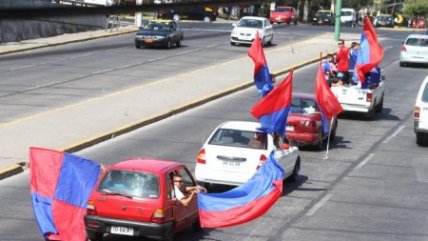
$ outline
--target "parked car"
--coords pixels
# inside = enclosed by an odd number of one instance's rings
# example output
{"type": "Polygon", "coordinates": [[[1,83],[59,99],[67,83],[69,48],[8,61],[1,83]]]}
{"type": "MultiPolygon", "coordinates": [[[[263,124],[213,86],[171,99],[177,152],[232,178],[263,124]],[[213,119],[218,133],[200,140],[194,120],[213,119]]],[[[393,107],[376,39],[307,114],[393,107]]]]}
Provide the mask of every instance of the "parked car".
{"type": "Polygon", "coordinates": [[[394,20],[393,16],[386,14],[380,14],[374,19],[373,23],[374,27],[388,27],[393,28],[394,26],[394,20]]]}
{"type": "Polygon", "coordinates": [[[342,8],[341,11],[341,18],[340,16],[341,23],[347,26],[351,27],[355,27],[357,22],[357,15],[355,9],[351,8],[342,8]]]}
{"type": "Polygon", "coordinates": [[[196,230],[200,229],[198,215],[197,199],[192,199],[188,206],[184,206],[176,200],[173,185],[173,174],[181,174],[185,184],[195,186],[195,180],[188,168],[183,163],[150,159],[136,158],[119,162],[107,167],[91,196],[88,202],[87,211],[84,220],[87,235],[93,241],[103,240],[104,234],[111,234],[127,236],[142,236],[155,239],[172,240],[175,233],[191,225],[196,230]]]}
{"type": "Polygon", "coordinates": [[[411,27],[413,28],[417,28],[421,29],[426,28],[426,19],[423,17],[417,17],[419,18],[415,18],[411,20],[411,27]]]}
{"type": "Polygon", "coordinates": [[[333,13],[329,10],[318,10],[315,14],[312,20],[312,25],[334,25],[335,23],[335,18],[333,13]]]}
{"type": "Polygon", "coordinates": [[[428,74],[420,86],[416,100],[414,111],[414,130],[416,134],[416,141],[418,145],[428,145],[428,74]]]}
{"type": "Polygon", "coordinates": [[[421,64],[428,64],[428,35],[424,34],[409,34],[401,46],[400,56],[399,61],[400,66],[405,66],[405,65],[414,63],[421,64]]]}
{"type": "Polygon", "coordinates": [[[274,151],[275,157],[284,169],[285,173],[284,178],[296,179],[299,173],[300,167],[300,158],[298,148],[282,142],[281,138],[274,139],[272,135],[259,131],[260,124],[258,122],[236,121],[228,121],[219,125],[208,138],[200,150],[197,156],[195,171],[195,176],[198,183],[207,186],[211,184],[219,184],[237,186],[246,182],[254,175],[257,170],[267,159],[272,151],[274,151]]]}
{"type": "MultiPolygon", "coordinates": [[[[289,142],[301,146],[314,146],[321,151],[324,147],[325,140],[329,137],[330,121],[323,119],[323,117],[315,97],[313,94],[295,93],[292,97],[292,105],[288,116],[286,128],[286,135],[289,142]]],[[[337,118],[335,118],[333,124],[330,135],[330,140],[333,141],[336,135],[337,125],[338,125],[337,118]]]]}
{"type": "Polygon", "coordinates": [[[183,9],[175,9],[177,10],[172,9],[168,11],[164,11],[158,12],[158,18],[163,19],[167,19],[176,21],[183,20],[202,20],[205,22],[209,22],[216,21],[218,14],[217,8],[206,6],[201,7],[197,6],[199,7],[190,7],[183,9]]]}
{"type": "Polygon", "coordinates": [[[285,23],[289,24],[293,22],[295,26],[296,25],[297,25],[298,18],[298,14],[297,10],[293,7],[289,6],[277,6],[274,10],[270,11],[270,15],[269,20],[272,23],[279,23],[277,24],[285,23]]]}
{"type": "Polygon", "coordinates": [[[183,38],[183,33],[180,29],[175,21],[169,20],[150,20],[140,28],[135,37],[135,45],[137,49],[143,46],[149,47],[150,46],[162,46],[167,48],[171,48],[174,44],[177,48],[181,46],[183,38]]]}
{"type": "Polygon", "coordinates": [[[233,24],[233,29],[231,33],[230,40],[231,45],[242,44],[251,44],[255,38],[257,31],[262,41],[262,45],[272,45],[273,41],[273,28],[271,24],[267,18],[261,17],[246,16],[246,17],[241,18],[237,24],[233,24]]]}

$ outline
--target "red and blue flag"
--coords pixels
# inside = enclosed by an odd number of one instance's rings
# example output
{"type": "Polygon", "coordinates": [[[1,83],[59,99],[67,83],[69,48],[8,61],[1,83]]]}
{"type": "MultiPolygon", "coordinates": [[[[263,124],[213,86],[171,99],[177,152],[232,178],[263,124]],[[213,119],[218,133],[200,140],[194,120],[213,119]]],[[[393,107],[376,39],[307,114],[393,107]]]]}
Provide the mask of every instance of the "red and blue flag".
{"type": "Polygon", "coordinates": [[[268,133],[272,134],[276,133],[285,138],[285,128],[288,115],[292,101],[292,86],[293,70],[291,70],[288,76],[276,87],[266,96],[253,106],[251,113],[261,124],[261,130],[268,133]]]}
{"type": "Polygon", "coordinates": [[[370,71],[379,65],[383,58],[384,54],[383,48],[378,41],[376,33],[368,17],[367,16],[364,20],[363,33],[362,31],[361,38],[360,47],[357,54],[357,58],[355,66],[354,74],[353,78],[354,82],[360,81],[363,85],[366,81],[366,77],[370,71]]]}
{"type": "Polygon", "coordinates": [[[254,41],[248,51],[248,55],[253,61],[255,65],[254,72],[254,82],[257,89],[260,95],[265,96],[273,89],[272,79],[268,68],[261,40],[259,35],[257,31],[254,41]]]}
{"type": "Polygon", "coordinates": [[[266,213],[269,209],[279,198],[282,195],[283,185],[284,170],[274,158],[274,152],[272,152],[267,160],[255,174],[252,178],[243,185],[222,193],[198,193],[199,214],[201,226],[207,228],[221,228],[233,226],[248,222],[266,213]]]}
{"type": "Polygon", "coordinates": [[[53,150],[32,147],[30,150],[30,186],[33,209],[38,226],[40,231],[44,237],[53,240],[82,241],[86,240],[86,235],[84,223],[84,217],[88,200],[93,188],[97,181],[101,166],[97,163],[71,154],[53,150]]]}
{"type": "Polygon", "coordinates": [[[322,113],[323,119],[331,120],[333,117],[338,115],[343,109],[336,97],[332,92],[326,81],[325,76],[322,69],[322,62],[320,61],[319,67],[316,78],[315,82],[315,96],[322,113]]]}

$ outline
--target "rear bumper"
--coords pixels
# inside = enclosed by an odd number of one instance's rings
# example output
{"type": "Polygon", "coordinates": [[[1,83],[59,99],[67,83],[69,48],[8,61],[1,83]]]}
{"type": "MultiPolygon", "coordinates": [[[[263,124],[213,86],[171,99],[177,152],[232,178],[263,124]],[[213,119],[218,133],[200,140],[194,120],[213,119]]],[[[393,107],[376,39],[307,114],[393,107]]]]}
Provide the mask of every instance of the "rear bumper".
{"type": "Polygon", "coordinates": [[[197,164],[195,168],[195,177],[198,182],[210,183],[211,184],[219,184],[224,185],[237,186],[241,185],[249,180],[254,174],[256,171],[255,169],[253,173],[243,173],[233,172],[217,171],[210,168],[203,164],[197,164]]]}
{"type": "Polygon", "coordinates": [[[168,42],[168,38],[163,38],[158,40],[154,40],[151,42],[147,42],[143,39],[135,39],[135,43],[136,45],[145,46],[166,46],[168,42]]]}
{"type": "Polygon", "coordinates": [[[85,215],[84,219],[85,227],[87,232],[106,233],[111,233],[111,226],[119,226],[133,228],[134,230],[134,236],[145,237],[161,240],[166,238],[171,231],[172,227],[172,222],[163,223],[163,224],[144,222],[133,221],[117,219],[102,217],[94,215],[85,215]],[[98,224],[98,227],[88,226],[88,222],[98,224]]]}
{"type": "Polygon", "coordinates": [[[353,112],[368,113],[371,108],[370,106],[356,105],[351,104],[347,104],[341,103],[341,105],[343,109],[343,111],[349,112],[353,112]]]}
{"type": "Polygon", "coordinates": [[[299,133],[287,132],[286,134],[288,140],[294,142],[298,145],[300,146],[303,145],[312,145],[316,144],[320,141],[320,137],[321,138],[319,133],[299,133]]]}
{"type": "Polygon", "coordinates": [[[398,61],[402,62],[415,63],[428,64],[428,55],[427,57],[419,56],[413,56],[405,52],[400,52],[400,60],[398,61]]]}
{"type": "Polygon", "coordinates": [[[425,122],[421,124],[419,120],[414,120],[414,132],[417,133],[428,133],[428,123],[425,122]]]}

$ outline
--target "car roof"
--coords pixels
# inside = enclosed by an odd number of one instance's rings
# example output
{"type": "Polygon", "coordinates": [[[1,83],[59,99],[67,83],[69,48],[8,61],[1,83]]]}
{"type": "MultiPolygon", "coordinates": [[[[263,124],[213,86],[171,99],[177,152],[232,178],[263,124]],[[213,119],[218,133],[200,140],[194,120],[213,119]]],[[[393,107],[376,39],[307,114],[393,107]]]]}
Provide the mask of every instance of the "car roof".
{"type": "Polygon", "coordinates": [[[302,93],[296,92],[298,93],[293,93],[292,96],[294,98],[301,98],[310,99],[314,99],[315,101],[315,96],[314,94],[306,93],[302,93]]]}
{"type": "Polygon", "coordinates": [[[260,127],[260,122],[241,121],[228,121],[223,123],[219,126],[219,128],[230,129],[248,131],[259,131],[256,129],[260,127]]]}
{"type": "Polygon", "coordinates": [[[161,19],[157,19],[155,20],[149,20],[149,22],[154,23],[170,23],[175,21],[172,20],[167,20],[161,19]]]}
{"type": "Polygon", "coordinates": [[[183,164],[177,162],[171,161],[162,160],[145,158],[132,158],[130,159],[124,160],[116,163],[108,167],[108,170],[114,169],[117,170],[128,170],[144,172],[157,173],[162,173],[164,170],[169,169],[180,166],[183,164]]]}
{"type": "Polygon", "coordinates": [[[242,19],[251,19],[260,20],[264,20],[267,18],[262,17],[250,16],[246,16],[241,18],[242,19]]]}
{"type": "Polygon", "coordinates": [[[427,34],[411,34],[407,36],[406,39],[409,38],[427,38],[428,36],[427,34]]]}

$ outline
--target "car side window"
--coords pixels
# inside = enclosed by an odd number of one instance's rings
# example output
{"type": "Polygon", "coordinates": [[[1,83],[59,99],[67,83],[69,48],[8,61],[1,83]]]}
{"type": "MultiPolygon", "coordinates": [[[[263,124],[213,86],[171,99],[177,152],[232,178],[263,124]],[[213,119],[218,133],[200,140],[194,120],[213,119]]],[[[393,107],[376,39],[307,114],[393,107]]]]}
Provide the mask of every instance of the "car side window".
{"type": "Polygon", "coordinates": [[[424,89],[422,95],[422,101],[424,102],[428,102],[428,83],[423,87],[424,89]]]}
{"type": "Polygon", "coordinates": [[[194,186],[196,185],[190,174],[186,168],[182,167],[179,169],[179,173],[182,177],[183,181],[186,186],[194,186]]]}

